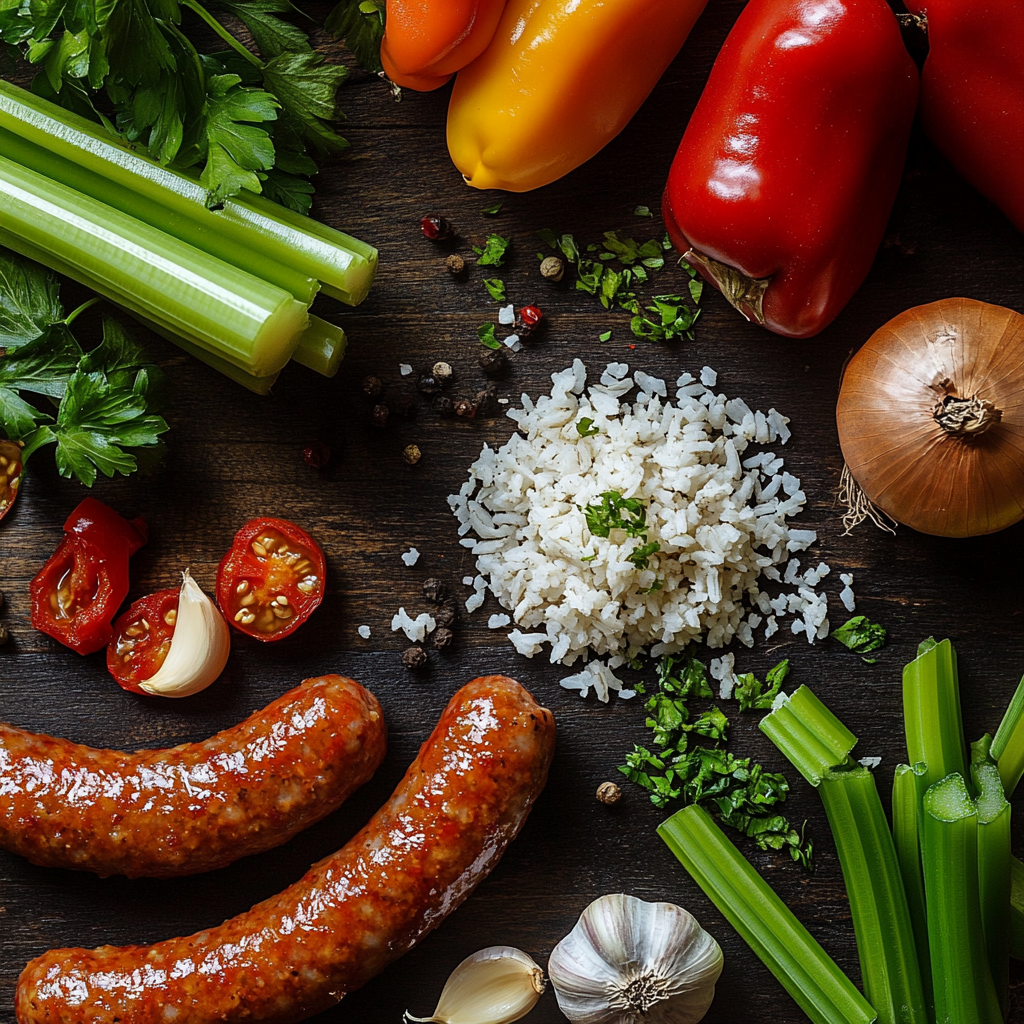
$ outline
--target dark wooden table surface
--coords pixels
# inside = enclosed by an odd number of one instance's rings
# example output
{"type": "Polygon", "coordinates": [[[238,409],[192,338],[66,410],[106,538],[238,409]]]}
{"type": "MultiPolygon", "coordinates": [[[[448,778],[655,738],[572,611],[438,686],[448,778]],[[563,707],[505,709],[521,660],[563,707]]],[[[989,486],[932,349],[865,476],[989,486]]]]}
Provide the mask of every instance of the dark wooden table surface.
{"type": "MultiPolygon", "coordinates": [[[[738,0],[712,0],[687,44],[630,126],[594,160],[560,182],[527,195],[487,195],[465,187],[447,157],[444,133],[448,89],[393,101],[379,80],[357,73],[342,95],[352,156],[320,174],[316,214],[380,247],[378,285],[358,310],[322,305],[350,333],[351,349],[336,380],[325,380],[298,366],[286,370],[270,398],[256,398],[156,338],[145,339],[175,387],[166,464],[154,477],[99,482],[93,493],[125,514],[146,516],[151,542],[133,560],[131,598],[171,585],[186,565],[207,589],[237,526],[257,514],[281,515],[308,527],[328,553],[330,581],[324,605],[301,631],[280,643],[259,645],[236,635],[228,670],[216,686],[184,702],[139,698],[120,691],[106,673],[101,653],[83,659],[30,628],[27,584],[59,540],[63,520],[85,491],[57,477],[48,454],[38,454],[16,511],[0,528],[0,572],[12,642],[0,651],[0,716],[20,726],[100,746],[158,746],[199,739],[232,724],[310,675],[336,671],[358,678],[380,697],[390,726],[390,754],[375,778],[337,813],[283,847],[212,874],[169,882],[112,880],[33,866],[0,852],[0,1021],[13,1021],[12,993],[26,960],[53,946],[145,943],[217,924],[300,877],[310,863],[341,846],[385,800],[456,687],[480,673],[505,672],[524,682],[557,716],[560,738],[550,782],[520,838],[472,898],[414,951],[318,1020],[351,1024],[398,1024],[403,1010],[429,1014],[447,974],[466,954],[493,943],[521,946],[542,963],[590,900],[614,890],[687,906],[724,947],[726,965],[707,1024],[742,1021],[797,1024],[803,1015],[670,855],[653,830],[663,816],[633,787],[613,809],[597,804],[593,793],[645,731],[639,702],[602,705],[559,688],[565,669],[521,657],[486,622],[494,601],[461,622],[453,648],[418,676],[402,668],[403,637],[389,631],[396,608],[423,611],[422,581],[438,575],[465,597],[460,578],[474,570],[446,503],[484,442],[501,445],[513,430],[508,419],[441,420],[424,400],[413,419],[395,419],[383,433],[371,427],[360,381],[374,373],[394,392],[405,386],[398,364],[423,369],[444,358],[456,369],[453,396],[481,389],[476,327],[495,316],[476,267],[459,283],[444,272],[445,251],[422,239],[417,222],[426,212],[443,212],[458,228],[464,256],[492,230],[513,236],[514,253],[501,274],[516,305],[535,302],[544,308],[549,325],[516,359],[501,396],[543,393],[550,375],[579,356],[596,369],[613,358],[673,380],[682,369],[716,366],[721,390],[793,417],[786,467],[802,479],[809,501],[801,523],[820,532],[811,556],[829,561],[833,621],[841,621],[838,572],[854,572],[859,610],[888,627],[891,642],[872,666],[830,641],[811,646],[787,632],[738,655],[738,667],[760,672],[785,655],[793,661],[793,683],[808,682],[861,738],[857,753],[882,757],[877,775],[886,804],[894,766],[903,759],[900,671],[922,637],[950,636],[959,652],[965,725],[971,738],[994,728],[1024,668],[1023,525],[977,541],[940,540],[901,529],[894,538],[866,527],[844,537],[836,500],[841,465],[833,409],[843,363],[877,327],[908,306],[957,294],[1024,309],[1024,238],[954,173],[916,130],[887,242],[861,290],[831,328],[809,341],[786,341],[746,324],[713,292],[693,343],[633,344],[626,314],[605,312],[590,297],[539,279],[533,230],[550,227],[589,242],[611,227],[660,238],[662,223],[632,216],[638,203],[656,210],[670,160],[719,47],[742,5],[738,0]],[[321,473],[303,464],[300,450],[312,438],[329,444],[334,457],[321,473]],[[423,461],[411,469],[400,454],[408,443],[420,445],[423,461]],[[413,544],[423,555],[412,569],[399,556],[413,544]],[[481,214],[497,197],[506,200],[499,217],[481,214]]],[[[817,798],[756,730],[756,716],[735,717],[729,747],[791,777],[789,816],[810,821],[818,869],[810,878],[791,862],[739,844],[846,972],[860,976],[840,866],[817,798]]],[[[538,1024],[562,1019],[549,991],[530,1018],[538,1024]]],[[[683,290],[683,272],[671,267],[659,278],[658,291],[683,290]]],[[[1015,848],[1024,853],[1019,817],[1015,848]]]]}

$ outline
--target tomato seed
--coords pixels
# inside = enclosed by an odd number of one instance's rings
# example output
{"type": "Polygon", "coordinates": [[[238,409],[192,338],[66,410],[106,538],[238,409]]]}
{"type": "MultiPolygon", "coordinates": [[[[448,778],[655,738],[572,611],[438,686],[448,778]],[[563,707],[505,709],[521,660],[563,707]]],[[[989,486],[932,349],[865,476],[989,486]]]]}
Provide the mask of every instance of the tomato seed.
{"type": "Polygon", "coordinates": [[[172,608],[164,614],[164,621],[166,625],[173,626],[176,624],[177,610],[172,608]]]}
{"type": "Polygon", "coordinates": [[[236,593],[240,594],[244,594],[248,590],[249,586],[248,581],[243,580],[237,585],[236,589],[236,593]]]}
{"type": "Polygon", "coordinates": [[[248,593],[241,598],[239,602],[240,606],[244,608],[251,606],[255,602],[256,598],[254,594],[248,593]]]}

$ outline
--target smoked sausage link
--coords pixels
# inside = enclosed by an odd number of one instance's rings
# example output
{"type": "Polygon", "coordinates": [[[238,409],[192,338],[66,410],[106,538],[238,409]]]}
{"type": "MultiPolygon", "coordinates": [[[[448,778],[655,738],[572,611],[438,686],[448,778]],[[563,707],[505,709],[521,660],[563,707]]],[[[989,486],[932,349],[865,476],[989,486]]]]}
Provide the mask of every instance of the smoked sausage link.
{"type": "Polygon", "coordinates": [[[103,876],[170,877],[215,870],[247,855],[274,848],[338,808],[349,795],[371,777],[387,751],[383,714],[375,697],[353,680],[329,675],[307,681],[241,723],[204,741],[166,749],[129,752],[97,749],[0,724],[0,845],[39,865],[88,870],[103,876]]]}
{"type": "Polygon", "coordinates": [[[554,717],[514,680],[497,676],[474,679],[455,695],[390,800],[342,850],[316,864],[292,887],[217,927],[154,945],[54,950],[30,962],[20,978],[15,1000],[19,1024],[221,1024],[231,1022],[293,1024],[332,1006],[417,943],[463,901],[492,868],[521,827],[546,780],[555,742],[554,717]]]}

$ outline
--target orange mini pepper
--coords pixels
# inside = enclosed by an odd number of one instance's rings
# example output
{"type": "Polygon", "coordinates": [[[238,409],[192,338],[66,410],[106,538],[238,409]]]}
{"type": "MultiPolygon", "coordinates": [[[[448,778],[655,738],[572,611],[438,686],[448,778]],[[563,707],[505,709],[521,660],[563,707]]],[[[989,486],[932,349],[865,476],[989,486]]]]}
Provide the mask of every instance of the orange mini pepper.
{"type": "Polygon", "coordinates": [[[491,40],[505,5],[505,0],[387,0],[385,30],[381,46],[381,63],[388,77],[398,85],[417,91],[430,91],[443,85],[450,77],[479,56],[491,40]]]}
{"type": "Polygon", "coordinates": [[[509,0],[491,43],[478,59],[459,73],[450,102],[447,133],[450,156],[468,184],[481,189],[496,188],[516,192],[528,191],[557,180],[595,155],[627,125],[682,46],[708,0],[509,0]]]}

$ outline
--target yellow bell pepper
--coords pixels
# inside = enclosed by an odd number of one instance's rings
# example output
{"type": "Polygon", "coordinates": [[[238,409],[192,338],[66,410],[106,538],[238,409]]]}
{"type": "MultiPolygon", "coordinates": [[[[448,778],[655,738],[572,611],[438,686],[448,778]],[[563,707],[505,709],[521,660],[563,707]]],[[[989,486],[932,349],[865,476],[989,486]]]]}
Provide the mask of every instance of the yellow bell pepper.
{"type": "Polygon", "coordinates": [[[509,0],[489,47],[457,76],[448,111],[447,136],[450,155],[469,185],[483,189],[497,188],[515,192],[527,191],[555,181],[592,157],[627,125],[682,46],[708,0],[509,0]]]}

